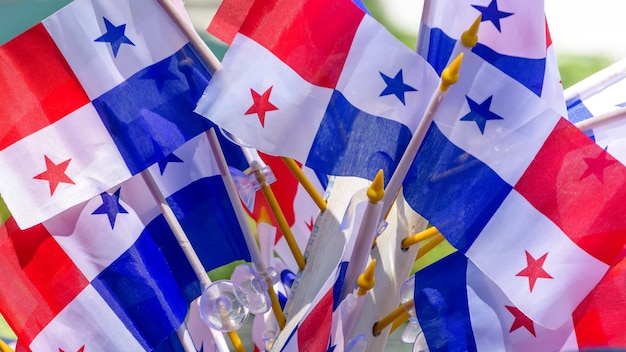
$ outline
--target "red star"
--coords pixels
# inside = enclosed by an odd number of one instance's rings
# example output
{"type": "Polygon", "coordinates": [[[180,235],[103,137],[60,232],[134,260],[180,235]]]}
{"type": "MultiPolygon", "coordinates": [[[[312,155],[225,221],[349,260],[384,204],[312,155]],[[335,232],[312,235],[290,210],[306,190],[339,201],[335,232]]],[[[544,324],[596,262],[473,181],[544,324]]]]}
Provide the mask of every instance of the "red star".
{"type": "Polygon", "coordinates": [[[542,267],[547,257],[548,253],[546,253],[538,259],[534,259],[531,254],[525,250],[527,262],[527,267],[522,270],[515,276],[525,276],[529,278],[530,291],[532,292],[534,286],[538,278],[554,279],[553,277],[545,271],[542,267]]]}
{"type": "MultiPolygon", "coordinates": [[[[85,345],[84,347],[84,345],[78,349],[77,352],[84,352],[85,345]]],[[[59,348],[59,352],[66,352],[63,349],[59,348]]]]}
{"type": "Polygon", "coordinates": [[[509,332],[510,333],[516,330],[521,327],[526,328],[532,335],[536,337],[536,335],[533,321],[529,318],[516,307],[510,306],[505,306],[510,313],[514,316],[514,320],[510,329],[509,332]]]}
{"type": "Polygon", "coordinates": [[[45,156],[46,170],[32,178],[37,179],[49,181],[50,191],[51,196],[56,189],[59,183],[75,184],[65,173],[65,171],[68,166],[71,159],[66,160],[59,164],[56,164],[49,159],[46,154],[45,156]]]}
{"type": "Polygon", "coordinates": [[[253,97],[253,103],[251,107],[245,112],[245,115],[252,114],[257,114],[261,124],[264,128],[265,116],[266,112],[269,111],[277,110],[279,109],[269,101],[269,97],[271,93],[273,86],[269,88],[261,95],[255,91],[256,90],[251,89],[252,99],[253,97]]]}
{"type": "Polygon", "coordinates": [[[311,217],[310,222],[305,221],[305,223],[309,231],[312,232],[314,225],[314,221],[313,217],[311,217]]]}
{"type": "Polygon", "coordinates": [[[604,149],[597,157],[593,158],[583,158],[583,159],[587,166],[587,168],[581,177],[581,180],[589,175],[593,174],[597,177],[600,182],[603,182],[604,169],[617,162],[617,160],[613,159],[607,159],[608,153],[604,149]]]}

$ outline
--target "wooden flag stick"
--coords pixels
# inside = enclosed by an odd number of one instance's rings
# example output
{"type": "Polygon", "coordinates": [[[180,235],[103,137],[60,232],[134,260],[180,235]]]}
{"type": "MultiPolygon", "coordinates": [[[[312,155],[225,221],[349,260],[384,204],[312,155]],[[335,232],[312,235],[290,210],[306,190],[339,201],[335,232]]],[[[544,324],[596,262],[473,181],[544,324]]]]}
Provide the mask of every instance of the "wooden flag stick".
{"type": "Polygon", "coordinates": [[[267,271],[267,268],[262,259],[261,254],[247,219],[247,215],[240,200],[233,180],[231,175],[218,139],[213,128],[206,132],[226,188],[231,204],[233,207],[240,227],[244,235],[245,242],[251,257],[252,262],[257,272],[265,278],[270,299],[272,303],[272,307],[280,329],[284,328],[286,320],[275,291],[273,287],[273,283],[267,271]]]}
{"type": "Polygon", "coordinates": [[[450,86],[457,82],[461,63],[463,56],[462,52],[442,73],[439,89],[434,93],[424,114],[404,153],[401,158],[385,189],[385,195],[383,199],[383,210],[386,214],[391,207],[400,189],[401,184],[405,177],[429,128],[433,118],[445,94],[450,86]]]}
{"type": "Polygon", "coordinates": [[[360,226],[357,233],[350,236],[356,236],[348,265],[339,297],[340,302],[350,293],[354,290],[357,285],[358,278],[366,266],[379,223],[382,210],[382,205],[381,201],[384,194],[384,180],[383,171],[379,170],[375,178],[370,186],[367,190],[368,201],[363,214],[360,226]]]}
{"type": "Polygon", "coordinates": [[[599,115],[586,119],[574,124],[578,128],[583,131],[591,130],[619,120],[626,119],[626,107],[622,107],[622,108],[599,115]]]}
{"type": "Polygon", "coordinates": [[[302,170],[292,158],[282,157],[281,158],[288,167],[292,173],[307,192],[316,204],[322,213],[326,210],[327,204],[323,197],[322,197],[302,170]]]}
{"type": "MultiPolygon", "coordinates": [[[[149,171],[146,169],[140,173],[143,179],[160,209],[169,227],[173,233],[177,241],[200,283],[202,293],[210,286],[211,282],[205,269],[182,227],[149,171]]],[[[183,337],[188,332],[185,324],[182,324],[176,331],[183,347],[186,352],[195,352],[195,346],[183,337]]]]}
{"type": "Polygon", "coordinates": [[[437,227],[432,226],[418,233],[411,236],[407,237],[402,240],[402,249],[407,250],[411,246],[421,242],[421,241],[439,234],[437,227]]]}
{"type": "Polygon", "coordinates": [[[183,16],[170,0],[157,0],[161,6],[187,38],[209,68],[214,74],[221,65],[218,59],[202,39],[193,27],[193,25],[188,21],[183,16]]]}
{"type": "Polygon", "coordinates": [[[608,86],[626,77],[626,57],[587,78],[571,86],[564,91],[564,96],[566,101],[576,98],[584,100],[597,93],[608,86]]]}
{"type": "Polygon", "coordinates": [[[172,210],[149,171],[147,169],[141,172],[142,177],[149,189],[163,214],[168,225],[172,231],[178,243],[192,267],[196,276],[200,282],[202,291],[206,290],[210,286],[211,282],[205,269],[178,220],[172,210]]]}
{"type": "MultiPolygon", "coordinates": [[[[195,30],[191,24],[187,21],[171,2],[170,0],[157,0],[170,17],[177,25],[187,38],[212,72],[214,73],[221,67],[221,63],[195,30]]],[[[273,193],[266,181],[265,184],[261,183],[263,193],[267,200],[281,230],[298,265],[300,270],[303,270],[305,262],[304,258],[290,229],[282,211],[279,206],[273,193]]],[[[240,147],[257,178],[259,180],[260,170],[255,169],[253,158],[247,147],[240,147]]]]}
{"type": "MultiPolygon", "coordinates": [[[[221,63],[195,30],[192,25],[180,13],[169,0],[157,0],[162,7],[177,25],[191,43],[210,70],[214,73],[221,67],[221,63]]],[[[260,253],[253,263],[258,272],[263,275],[268,283],[268,291],[272,304],[273,310],[281,331],[284,327],[285,323],[285,317],[278,301],[278,298],[273,288],[273,285],[265,267],[260,260],[260,253]]],[[[224,160],[224,164],[219,167],[226,166],[225,170],[221,170],[223,178],[229,179],[233,188],[229,189],[229,196],[235,209],[241,209],[245,216],[245,212],[241,206],[237,193],[224,160]]],[[[252,237],[246,236],[246,240],[251,256],[256,256],[259,251],[257,245],[248,242],[254,242],[253,234],[252,237]]],[[[236,211],[240,225],[244,233],[251,233],[246,218],[236,211]]],[[[206,132],[209,134],[209,140],[219,148],[222,160],[224,157],[216,137],[214,141],[211,137],[211,133],[206,132]]],[[[241,147],[244,154],[248,160],[250,154],[245,147],[241,147]]],[[[213,130],[212,135],[216,135],[213,130]]]]}

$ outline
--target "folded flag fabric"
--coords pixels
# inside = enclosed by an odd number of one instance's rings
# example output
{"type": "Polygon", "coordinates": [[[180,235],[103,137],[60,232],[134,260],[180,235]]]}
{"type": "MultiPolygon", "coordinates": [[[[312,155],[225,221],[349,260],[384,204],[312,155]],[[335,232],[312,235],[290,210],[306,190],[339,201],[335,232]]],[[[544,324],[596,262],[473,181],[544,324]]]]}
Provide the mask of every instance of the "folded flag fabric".
{"type": "Polygon", "coordinates": [[[440,107],[403,185],[404,195],[411,207],[435,225],[454,247],[463,253],[502,289],[510,300],[530,318],[547,328],[558,328],[603,276],[626,241],[626,220],[623,216],[626,198],[626,168],[524,86],[472,53],[466,52],[458,83],[450,88],[440,107]]]}
{"type": "Polygon", "coordinates": [[[309,306],[297,313],[293,319],[296,323],[286,327],[281,333],[281,337],[287,336],[283,345],[279,345],[280,351],[313,351],[342,350],[347,345],[353,334],[358,334],[353,323],[357,320],[362,305],[351,295],[355,288],[349,288],[347,298],[341,299],[342,291],[347,270],[357,239],[357,233],[365,212],[368,201],[366,188],[362,188],[354,194],[341,222],[340,228],[343,238],[336,242],[342,245],[342,253],[338,263],[334,270],[323,282],[309,306]],[[345,314],[346,306],[354,309],[351,315],[345,314]],[[344,314],[339,311],[343,304],[344,314]]]}
{"type": "Polygon", "coordinates": [[[554,109],[565,116],[565,107],[559,70],[544,11],[544,0],[537,0],[522,2],[511,0],[425,0],[420,31],[418,38],[417,52],[426,58],[439,74],[447,65],[456,42],[478,16],[482,16],[478,34],[478,42],[472,51],[522,84],[546,101],[554,109]]]}
{"type": "Polygon", "coordinates": [[[321,173],[329,175],[349,175],[373,179],[380,168],[387,176],[392,174],[439,81],[435,72],[426,62],[396,39],[381,25],[348,0],[309,0],[289,1],[274,0],[254,2],[222,62],[222,68],[217,71],[195,110],[250,145],[267,154],[290,157],[321,173]]]}
{"type": "MultiPolygon", "coordinates": [[[[120,351],[151,350],[173,333],[185,319],[189,302],[198,297],[201,292],[198,280],[141,177],[135,176],[117,187],[27,230],[20,230],[11,217],[2,228],[0,277],[6,284],[0,295],[0,310],[15,331],[21,344],[34,351],[60,348],[65,351],[89,350],[120,351]]],[[[201,134],[149,169],[174,211],[207,271],[239,259],[250,261],[250,257],[229,201],[206,136],[201,134]]]]}
{"type": "Polygon", "coordinates": [[[4,171],[0,177],[0,191],[19,226],[25,228],[35,225],[74,205],[87,200],[131,177],[169,154],[188,140],[212,126],[192,111],[211,76],[184,36],[156,1],[144,0],[76,0],[17,37],[0,47],[0,89],[3,93],[0,99],[0,112],[3,117],[3,127],[0,133],[0,168],[4,171]]]}

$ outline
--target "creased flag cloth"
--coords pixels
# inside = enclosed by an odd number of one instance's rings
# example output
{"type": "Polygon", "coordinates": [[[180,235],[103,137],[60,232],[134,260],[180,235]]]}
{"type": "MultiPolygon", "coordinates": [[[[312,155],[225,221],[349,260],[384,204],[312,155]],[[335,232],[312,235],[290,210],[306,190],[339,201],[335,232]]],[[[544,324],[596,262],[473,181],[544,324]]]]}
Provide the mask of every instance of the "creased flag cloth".
{"type": "Polygon", "coordinates": [[[453,246],[463,253],[502,289],[510,300],[530,318],[547,328],[558,328],[603,276],[626,241],[626,220],[622,215],[626,206],[626,168],[525,87],[469,51],[465,56],[458,83],[451,87],[440,107],[403,186],[404,195],[411,207],[435,225],[453,246]]]}
{"type": "Polygon", "coordinates": [[[124,181],[169,154],[186,141],[211,126],[205,119],[193,113],[194,106],[211,77],[183,35],[156,1],[145,0],[76,0],[17,37],[0,47],[0,113],[3,117],[0,139],[0,191],[19,226],[23,229],[41,222],[124,181]]]}
{"type": "MultiPolygon", "coordinates": [[[[34,351],[45,350],[53,346],[68,351],[77,351],[84,345],[85,350],[122,351],[152,350],[169,336],[185,319],[189,303],[200,295],[201,289],[198,279],[141,177],[138,175],[90,200],[73,207],[41,224],[21,231],[11,218],[1,229],[0,279],[7,284],[0,293],[0,310],[17,334],[19,342],[34,351]]],[[[211,154],[207,137],[201,134],[149,169],[164,194],[206,270],[210,270],[236,260],[250,260],[234,211],[230,206],[225,187],[211,154]]]]}
{"type": "Polygon", "coordinates": [[[418,39],[417,52],[426,58],[439,74],[448,63],[456,42],[480,14],[482,16],[478,34],[478,42],[472,51],[497,68],[519,82],[544,100],[556,111],[565,116],[565,106],[560,75],[544,9],[544,0],[534,0],[522,2],[511,0],[426,0],[422,16],[422,21],[418,39]]]}
{"type": "Polygon", "coordinates": [[[294,1],[274,0],[254,3],[214,77],[198,104],[196,111],[260,151],[272,155],[291,157],[318,172],[327,175],[347,175],[373,179],[380,168],[391,176],[438,83],[438,77],[432,68],[415,53],[398,41],[381,25],[348,0],[304,0],[294,1]]]}

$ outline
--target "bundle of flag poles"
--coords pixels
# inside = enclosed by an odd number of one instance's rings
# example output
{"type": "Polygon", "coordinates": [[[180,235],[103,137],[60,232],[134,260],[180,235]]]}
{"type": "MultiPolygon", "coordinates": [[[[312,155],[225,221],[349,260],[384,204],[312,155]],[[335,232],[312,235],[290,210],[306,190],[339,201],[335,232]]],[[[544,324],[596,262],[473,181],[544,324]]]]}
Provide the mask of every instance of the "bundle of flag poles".
{"type": "Polygon", "coordinates": [[[626,244],[626,93],[626,64],[622,60],[564,91],[544,11],[544,0],[425,0],[415,51],[399,41],[356,0],[223,0],[206,32],[229,47],[220,61],[193,26],[181,0],[73,0],[0,46],[0,312],[8,329],[0,330],[0,351],[195,351],[386,351],[391,332],[402,328],[401,339],[412,351],[562,351],[626,348],[626,280],[624,264],[626,244]]]}

